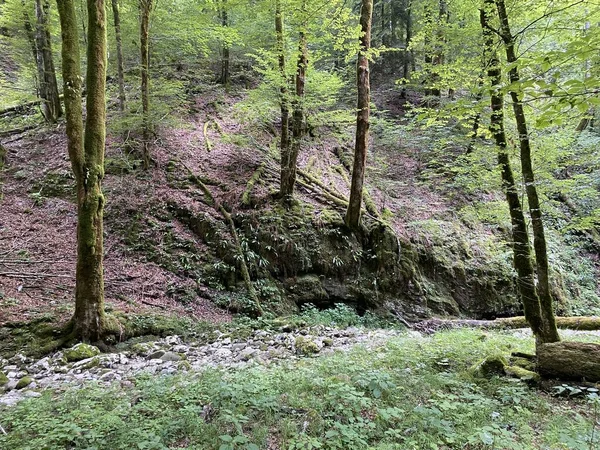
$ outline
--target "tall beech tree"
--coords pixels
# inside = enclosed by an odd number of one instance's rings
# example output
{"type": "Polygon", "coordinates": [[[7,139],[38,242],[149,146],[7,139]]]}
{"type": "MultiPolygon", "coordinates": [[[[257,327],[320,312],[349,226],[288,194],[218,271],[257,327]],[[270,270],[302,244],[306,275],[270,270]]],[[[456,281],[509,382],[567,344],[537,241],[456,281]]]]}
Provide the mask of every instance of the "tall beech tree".
{"type": "Polygon", "coordinates": [[[287,173],[287,166],[289,158],[289,117],[288,90],[286,72],[284,29],[283,13],[282,9],[281,0],[276,0],[275,9],[276,48],[278,60],[278,66],[280,74],[280,86],[279,90],[280,94],[281,130],[280,148],[281,162],[281,185],[283,187],[287,173]]]}
{"type": "MultiPolygon", "coordinates": [[[[546,240],[541,207],[536,185],[531,152],[531,145],[526,117],[522,100],[516,89],[511,88],[510,93],[517,129],[519,136],[521,166],[533,229],[533,240],[536,259],[537,289],[541,309],[543,324],[543,329],[539,337],[543,343],[555,342],[560,340],[555,321],[553,306],[553,300],[550,288],[549,266],[546,240]]],[[[500,35],[504,45],[507,61],[510,66],[508,74],[512,86],[519,85],[520,77],[518,66],[518,60],[515,48],[515,38],[511,32],[509,20],[504,0],[496,0],[496,4],[500,26],[500,35]]]]}
{"type": "Polygon", "coordinates": [[[38,95],[41,101],[41,111],[45,120],[50,123],[55,123],[62,114],[62,109],[59,96],[57,79],[53,59],[49,26],[50,3],[46,0],[35,0],[35,9],[36,23],[35,32],[34,34],[27,14],[25,14],[25,25],[28,35],[34,37],[32,44],[34,56],[36,61],[38,88],[38,95]]]}
{"type": "MultiPolygon", "coordinates": [[[[282,163],[280,193],[281,197],[289,199],[293,194],[296,179],[297,169],[297,162],[301,144],[305,129],[304,124],[304,102],[306,79],[306,74],[308,63],[307,24],[304,18],[299,34],[298,56],[295,79],[295,95],[292,104],[293,109],[292,116],[292,139],[287,152],[281,154],[284,159],[282,163]]],[[[306,16],[306,0],[303,0],[301,10],[303,15],[306,16]]]]}
{"type": "Polygon", "coordinates": [[[501,91],[502,76],[500,63],[495,48],[494,34],[491,30],[490,21],[490,13],[493,7],[493,0],[486,0],[484,5],[480,12],[480,19],[484,37],[484,60],[487,65],[487,75],[491,84],[490,93],[491,107],[490,130],[494,138],[498,154],[498,163],[501,171],[502,185],[508,205],[512,225],[513,255],[514,266],[517,273],[517,286],[524,310],[525,317],[537,339],[542,338],[544,333],[539,299],[535,287],[535,275],[532,260],[531,247],[525,218],[513,172],[507,147],[507,139],[504,124],[504,97],[501,91]]]}
{"type": "Polygon", "coordinates": [[[106,20],[104,0],[87,0],[88,19],[87,36],[86,113],[85,136],[83,122],[79,37],[75,9],[73,0],[57,0],[61,26],[62,40],[63,75],[68,153],[76,180],[78,217],[77,232],[76,296],[74,317],[72,321],[75,334],[85,341],[96,341],[102,337],[104,324],[103,236],[103,220],[104,198],[100,189],[104,173],[105,126],[106,118],[105,96],[106,72],[106,20]]]}
{"type": "Polygon", "coordinates": [[[144,168],[149,169],[151,159],[149,147],[150,133],[150,120],[149,116],[150,112],[149,95],[149,28],[150,14],[152,7],[152,0],[139,0],[140,14],[140,41],[141,63],[141,85],[143,133],[143,147],[142,152],[144,168]]]}
{"type": "Polygon", "coordinates": [[[117,70],[119,93],[118,97],[119,103],[119,109],[122,113],[125,109],[126,96],[125,93],[124,68],[122,42],[119,5],[118,0],[111,0],[114,24],[117,55],[117,70]]]}
{"type": "Polygon", "coordinates": [[[360,224],[363,190],[368,149],[370,106],[370,95],[369,52],[371,44],[371,27],[373,4],[373,0],[362,0],[360,22],[362,34],[357,62],[357,86],[358,90],[357,101],[357,114],[355,144],[354,158],[349,202],[345,218],[346,224],[352,228],[358,228],[360,224]]]}

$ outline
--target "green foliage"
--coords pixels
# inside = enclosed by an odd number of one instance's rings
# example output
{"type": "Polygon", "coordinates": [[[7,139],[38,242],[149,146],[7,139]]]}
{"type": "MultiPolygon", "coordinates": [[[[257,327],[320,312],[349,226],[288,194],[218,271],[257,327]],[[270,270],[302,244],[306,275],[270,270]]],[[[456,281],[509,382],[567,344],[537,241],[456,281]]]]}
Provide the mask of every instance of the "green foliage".
{"type": "Polygon", "coordinates": [[[506,334],[488,333],[485,339],[480,339],[481,332],[462,330],[442,333],[427,339],[400,337],[377,349],[356,349],[348,353],[304,360],[272,368],[256,367],[233,372],[208,370],[202,373],[160,377],[144,376],[135,379],[133,388],[124,391],[117,383],[108,389],[91,384],[57,395],[47,392],[40,398],[27,400],[2,412],[2,425],[8,434],[0,436],[0,446],[17,450],[46,448],[147,449],[187,448],[192,449],[253,450],[267,447],[268,441],[286,449],[345,449],[352,448],[393,449],[492,448],[532,450],[536,448],[571,449],[588,449],[597,444],[592,422],[597,410],[590,392],[590,404],[570,399],[554,399],[503,378],[471,378],[467,368],[486,355],[512,350],[531,351],[531,343],[506,334]],[[440,357],[448,358],[452,365],[439,366],[440,357]]]}

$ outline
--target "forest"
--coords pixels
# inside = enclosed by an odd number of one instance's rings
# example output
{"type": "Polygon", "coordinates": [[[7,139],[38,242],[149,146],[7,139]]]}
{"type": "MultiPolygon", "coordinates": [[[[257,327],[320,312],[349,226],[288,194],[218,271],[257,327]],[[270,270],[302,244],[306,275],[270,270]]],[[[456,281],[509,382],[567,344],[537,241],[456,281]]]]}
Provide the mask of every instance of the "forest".
{"type": "Polygon", "coordinates": [[[401,449],[600,449],[600,67],[600,3],[587,0],[94,0],[0,0],[0,449],[207,449],[224,450],[401,449]]]}

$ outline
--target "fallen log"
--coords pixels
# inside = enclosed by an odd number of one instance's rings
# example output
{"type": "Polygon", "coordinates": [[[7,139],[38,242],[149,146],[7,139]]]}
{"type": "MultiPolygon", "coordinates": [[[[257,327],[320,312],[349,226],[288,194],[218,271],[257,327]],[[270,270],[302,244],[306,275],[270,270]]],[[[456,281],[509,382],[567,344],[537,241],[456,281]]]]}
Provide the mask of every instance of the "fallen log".
{"type": "Polygon", "coordinates": [[[556,378],[564,380],[583,380],[593,382],[600,381],[600,344],[573,342],[555,342],[557,343],[542,344],[538,345],[536,351],[538,359],[537,369],[540,374],[546,378],[556,378]]]}
{"type": "MultiPolygon", "coordinates": [[[[444,329],[451,329],[464,327],[488,329],[508,329],[529,328],[529,325],[523,316],[507,318],[501,318],[494,320],[471,320],[467,319],[463,320],[459,319],[454,320],[448,319],[431,319],[414,324],[412,328],[426,332],[433,332],[444,329]]],[[[559,329],[568,329],[588,331],[600,330],[600,317],[592,316],[578,316],[576,317],[556,317],[556,324],[559,329]]]]}

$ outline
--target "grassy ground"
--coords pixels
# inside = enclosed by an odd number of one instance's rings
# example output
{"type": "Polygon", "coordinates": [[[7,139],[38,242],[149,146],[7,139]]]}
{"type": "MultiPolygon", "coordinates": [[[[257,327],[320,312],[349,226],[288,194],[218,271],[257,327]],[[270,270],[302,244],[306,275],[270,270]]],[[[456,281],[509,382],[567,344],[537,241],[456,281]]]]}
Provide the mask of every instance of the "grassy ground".
{"type": "Polygon", "coordinates": [[[13,408],[0,412],[0,423],[7,434],[0,434],[0,449],[165,449],[174,448],[230,450],[237,449],[520,449],[594,449],[599,447],[595,424],[598,418],[593,400],[588,397],[558,398],[505,377],[477,378],[469,368],[487,356],[532,350],[531,339],[512,333],[484,333],[480,331],[456,330],[426,338],[404,337],[392,341],[375,351],[358,348],[349,353],[303,360],[277,367],[256,367],[235,372],[216,371],[167,377],[136,378],[132,387],[114,386],[108,390],[91,385],[79,390],[68,389],[60,394],[46,393],[40,398],[25,401],[13,408]]]}

